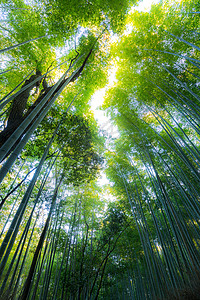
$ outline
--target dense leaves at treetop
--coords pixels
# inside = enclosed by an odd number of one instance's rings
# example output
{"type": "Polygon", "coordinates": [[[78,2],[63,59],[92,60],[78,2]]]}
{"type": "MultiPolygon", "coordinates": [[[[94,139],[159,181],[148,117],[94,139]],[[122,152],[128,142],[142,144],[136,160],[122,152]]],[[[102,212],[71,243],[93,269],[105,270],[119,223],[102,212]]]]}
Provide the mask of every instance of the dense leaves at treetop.
{"type": "Polygon", "coordinates": [[[199,21],[200,5],[198,0],[164,0],[152,5],[149,10],[140,9],[143,5],[135,0],[76,1],[56,0],[2,0],[0,6],[1,20],[0,59],[0,163],[0,299],[54,299],[96,300],[101,299],[135,299],[139,300],[172,299],[200,299],[200,95],[199,91],[200,67],[200,26],[199,21]],[[93,106],[99,106],[98,111],[94,111],[93,106]]]}

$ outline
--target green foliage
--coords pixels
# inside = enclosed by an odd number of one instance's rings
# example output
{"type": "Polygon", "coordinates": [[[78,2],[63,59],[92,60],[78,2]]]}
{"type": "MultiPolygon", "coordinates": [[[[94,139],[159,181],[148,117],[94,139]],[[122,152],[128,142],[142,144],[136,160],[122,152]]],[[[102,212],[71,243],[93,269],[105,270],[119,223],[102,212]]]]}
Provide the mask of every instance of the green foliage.
{"type": "Polygon", "coordinates": [[[98,0],[90,2],[80,1],[70,1],[72,2],[56,0],[58,1],[45,0],[43,5],[44,5],[45,16],[47,20],[51,25],[51,31],[66,38],[68,34],[72,34],[72,30],[77,29],[77,24],[83,27],[92,26],[99,26],[103,24],[107,26],[111,25],[111,29],[115,31],[119,30],[124,25],[123,21],[128,8],[137,2],[125,0],[121,1],[107,1],[109,0],[103,2],[98,0]]]}
{"type": "MultiPolygon", "coordinates": [[[[40,70],[43,74],[60,63],[64,63],[46,76],[47,85],[52,87],[77,58],[81,58],[66,77],[83,65],[86,57],[91,54],[76,80],[68,84],[34,132],[16,163],[5,178],[1,187],[1,200],[5,199],[0,222],[2,228],[0,254],[1,259],[0,292],[2,298],[21,297],[28,275],[32,273],[32,284],[27,287],[30,299],[165,299],[169,290],[180,292],[184,287],[198,281],[200,271],[199,190],[200,147],[199,142],[199,77],[199,1],[162,1],[152,7],[150,12],[140,12],[133,9],[127,14],[127,10],[136,1],[70,1],[52,0],[24,2],[19,0],[1,2],[2,17],[8,19],[0,28],[2,35],[1,49],[43,36],[39,39],[5,52],[3,56],[2,72],[12,69],[3,74],[1,83],[2,97],[12,90],[31,71],[40,70]],[[110,142],[100,135],[89,102],[95,91],[106,86],[111,64],[116,67],[116,82],[107,88],[103,107],[119,130],[119,137],[110,142]],[[60,120],[62,120],[42,169],[24,207],[21,202],[32,182],[33,174],[25,175],[37,166],[60,120]],[[98,174],[104,164],[110,183],[101,187],[98,182],[98,174]],[[119,34],[116,42],[108,46],[114,32],[119,34]],[[30,268],[36,253],[39,248],[33,272],[30,268]],[[71,111],[64,115],[73,99],[71,111]]],[[[32,90],[24,114],[33,105],[44,87],[41,83],[38,91],[32,90]]],[[[10,112],[11,104],[7,104],[3,112],[1,125],[2,129],[10,112]]]]}
{"type": "MultiPolygon", "coordinates": [[[[89,121],[77,115],[67,114],[60,127],[49,153],[49,157],[56,156],[59,152],[59,158],[57,164],[58,172],[65,172],[65,183],[72,183],[75,185],[83,181],[94,180],[99,169],[102,163],[102,159],[98,153],[95,150],[93,143],[94,137],[94,133],[89,125],[89,121]]],[[[25,157],[40,157],[44,151],[52,132],[54,131],[58,124],[61,114],[59,108],[54,107],[48,116],[41,123],[36,130],[34,138],[27,146],[23,155],[25,157]]]]}

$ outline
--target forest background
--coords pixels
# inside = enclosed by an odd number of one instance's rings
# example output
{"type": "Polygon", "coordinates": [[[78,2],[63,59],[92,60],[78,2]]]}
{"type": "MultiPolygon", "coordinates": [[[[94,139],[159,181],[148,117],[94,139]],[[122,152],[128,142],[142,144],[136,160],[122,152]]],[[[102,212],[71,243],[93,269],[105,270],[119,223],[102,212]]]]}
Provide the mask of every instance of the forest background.
{"type": "Polygon", "coordinates": [[[137,9],[138,1],[124,0],[87,1],[81,0],[3,1],[0,6],[1,15],[0,32],[1,75],[0,90],[1,95],[0,170],[1,191],[0,208],[1,241],[0,252],[0,299],[168,299],[199,299],[200,289],[200,218],[199,213],[200,153],[199,132],[200,109],[199,80],[200,76],[199,39],[200,30],[199,25],[200,3],[196,0],[161,1],[146,12],[137,9]],[[104,89],[104,101],[101,108],[109,117],[99,128],[90,105],[100,89],[104,89]],[[109,181],[102,185],[97,178],[105,171],[109,181]],[[105,126],[111,127],[110,137],[105,126]],[[110,80],[110,74],[115,74],[115,80],[110,80]]]}

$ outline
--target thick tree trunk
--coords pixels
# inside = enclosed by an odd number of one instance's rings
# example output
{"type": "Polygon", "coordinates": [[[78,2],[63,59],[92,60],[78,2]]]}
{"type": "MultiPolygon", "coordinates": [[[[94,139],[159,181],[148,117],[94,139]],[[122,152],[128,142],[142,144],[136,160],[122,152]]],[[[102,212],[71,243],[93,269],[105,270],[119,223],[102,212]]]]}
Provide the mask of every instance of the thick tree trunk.
{"type": "MultiPolygon", "coordinates": [[[[21,123],[24,119],[24,111],[26,108],[28,99],[30,95],[31,90],[35,87],[38,87],[40,84],[40,82],[36,82],[16,97],[13,101],[8,119],[7,125],[5,129],[0,133],[0,148],[16,129],[21,123]]],[[[31,76],[28,80],[26,80],[24,85],[21,87],[23,88],[30,83],[40,76],[41,76],[41,72],[36,70],[36,74],[31,76]]]]}
{"type": "MultiPolygon", "coordinates": [[[[28,116],[33,110],[42,100],[51,89],[53,86],[50,87],[49,88],[44,78],[43,81],[43,90],[39,96],[33,104],[28,110],[24,115],[24,113],[31,90],[36,86],[37,87],[40,85],[41,81],[35,83],[30,87],[15,98],[13,102],[8,120],[7,126],[0,134],[0,147],[4,146],[3,145],[18,127],[28,116]]],[[[78,71],[73,75],[68,83],[73,82],[80,76],[84,68],[86,63],[92,52],[93,48],[92,48],[86,57],[84,61],[78,71]]],[[[9,153],[3,158],[7,157],[18,144],[22,137],[34,122],[37,118],[41,111],[40,111],[34,119],[29,125],[26,129],[21,136],[12,147],[9,153]]],[[[52,98],[60,89],[66,82],[70,77],[63,79],[59,85],[50,97],[47,104],[52,98]]],[[[32,75],[25,83],[22,87],[30,83],[38,77],[41,76],[41,72],[37,70],[36,75],[32,75]]],[[[44,109],[44,105],[42,109],[44,109]]]]}
{"type": "MultiPolygon", "coordinates": [[[[8,120],[7,127],[11,126],[11,125],[17,121],[19,121],[23,118],[23,114],[27,104],[27,101],[30,95],[30,91],[36,86],[40,86],[40,82],[36,82],[15,98],[12,105],[8,120]]],[[[23,84],[22,88],[33,81],[34,80],[38,77],[41,76],[41,72],[40,71],[36,71],[36,75],[33,75],[29,78],[31,79],[26,80],[24,86],[23,84]]]]}

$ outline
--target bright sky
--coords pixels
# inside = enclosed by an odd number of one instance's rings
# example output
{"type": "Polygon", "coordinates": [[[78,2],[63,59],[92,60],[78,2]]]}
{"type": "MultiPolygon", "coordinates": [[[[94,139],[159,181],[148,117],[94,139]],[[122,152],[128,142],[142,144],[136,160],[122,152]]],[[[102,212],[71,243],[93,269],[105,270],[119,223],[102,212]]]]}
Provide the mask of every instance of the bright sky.
{"type": "MultiPolygon", "coordinates": [[[[104,130],[106,133],[107,137],[111,136],[113,138],[117,138],[119,135],[117,128],[111,124],[110,118],[107,117],[104,111],[100,110],[99,107],[103,104],[104,100],[104,97],[107,89],[114,85],[116,81],[116,76],[115,78],[116,70],[114,67],[110,70],[109,78],[109,82],[106,88],[104,88],[97,91],[92,97],[90,102],[91,108],[94,112],[94,116],[100,128],[104,130]]],[[[137,7],[133,7],[130,12],[134,10],[142,11],[146,11],[146,12],[150,11],[151,5],[159,2],[159,0],[143,0],[137,7]]],[[[102,170],[100,177],[98,181],[100,185],[107,184],[109,183],[108,179],[107,179],[105,174],[102,170]]]]}
{"type": "MultiPolygon", "coordinates": [[[[90,102],[91,108],[94,112],[95,119],[96,119],[99,125],[104,127],[104,124],[108,122],[109,122],[109,118],[106,117],[104,112],[98,109],[103,103],[104,101],[104,97],[106,90],[107,89],[113,85],[116,81],[115,75],[116,71],[117,70],[113,67],[110,71],[109,78],[109,83],[107,87],[97,91],[92,97],[90,102]]],[[[150,11],[151,5],[159,2],[159,0],[143,0],[137,7],[133,7],[130,11],[130,12],[134,10],[143,11],[150,11]]]]}
{"type": "Polygon", "coordinates": [[[159,3],[159,0],[143,0],[145,1],[141,1],[139,5],[138,4],[137,8],[133,7],[133,9],[131,9],[131,11],[136,9],[136,10],[140,11],[144,11],[149,12],[152,4],[156,4],[159,3]]]}

